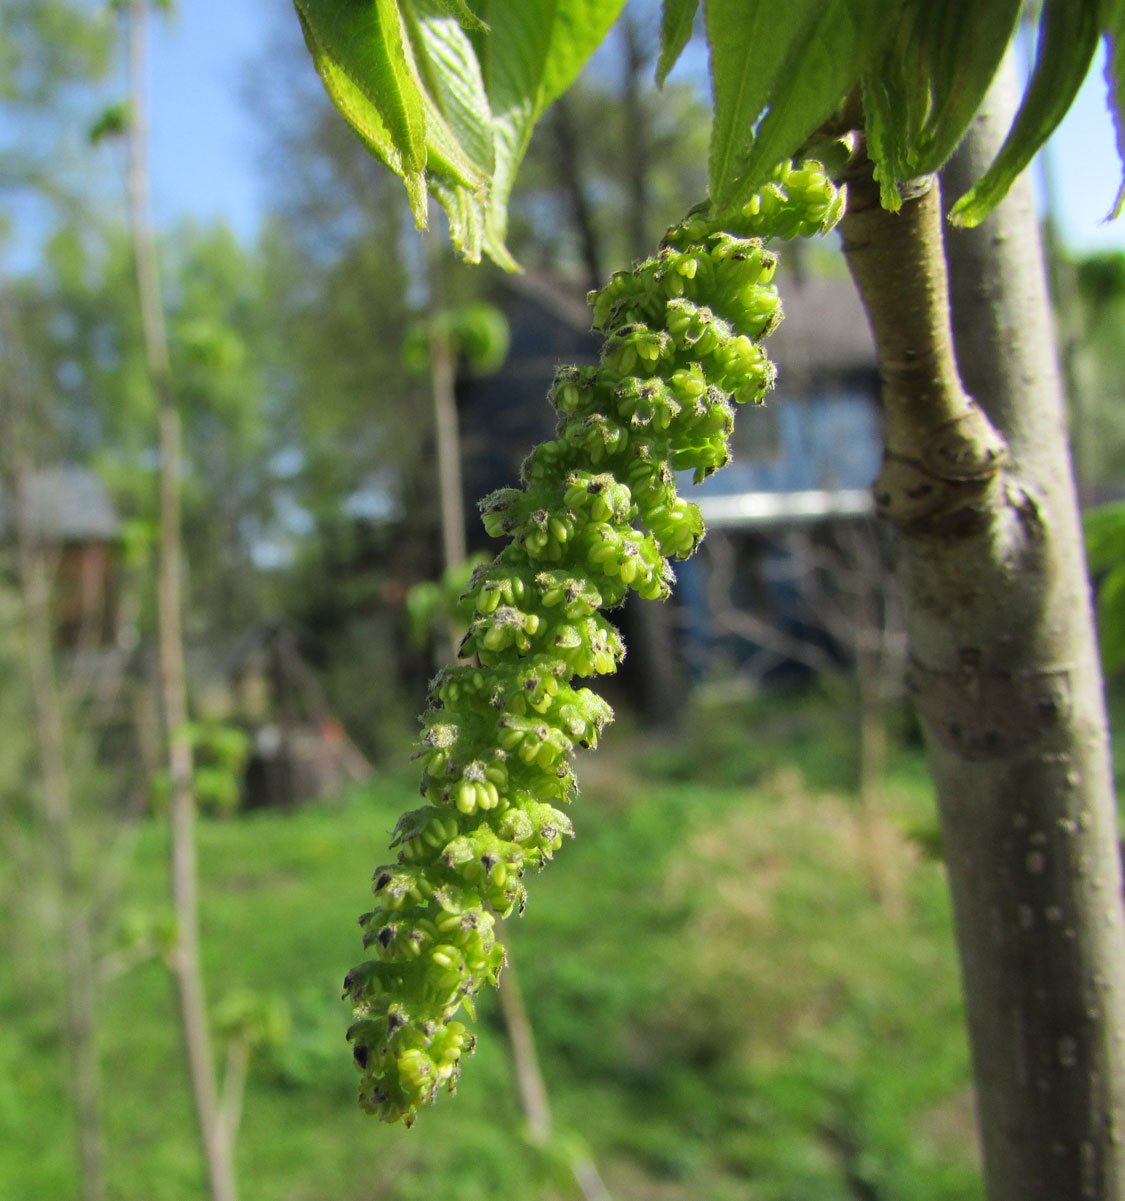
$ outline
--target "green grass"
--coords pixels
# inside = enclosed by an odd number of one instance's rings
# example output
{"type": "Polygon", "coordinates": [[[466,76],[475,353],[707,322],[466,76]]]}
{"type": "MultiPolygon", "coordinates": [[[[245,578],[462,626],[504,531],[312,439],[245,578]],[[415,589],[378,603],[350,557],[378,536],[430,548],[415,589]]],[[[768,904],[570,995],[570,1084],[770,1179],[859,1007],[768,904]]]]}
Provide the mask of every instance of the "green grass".
{"type": "MultiPolygon", "coordinates": [[[[703,721],[707,734],[660,753],[615,742],[580,766],[586,785],[573,813],[579,836],[531,886],[528,913],[510,924],[510,945],[535,1029],[561,1140],[551,1153],[525,1142],[494,998],[481,1004],[478,1053],[468,1061],[457,1098],[442,1097],[409,1131],[381,1126],[358,1111],[339,995],[343,975],[360,954],[356,916],[370,905],[367,884],[399,811],[413,803],[411,781],[387,778],[339,802],[284,816],[264,813],[199,826],[206,970],[211,1002],[243,988],[285,1004],[289,1037],[255,1052],[236,1157],[244,1201],[537,1201],[576,1195],[561,1166],[573,1145],[588,1146],[617,1201],[854,1201],[855,1197],[939,1201],[977,1198],[965,1047],[947,900],[940,866],[922,857],[900,830],[929,821],[929,792],[914,755],[896,757],[879,814],[867,814],[829,786],[835,734],[794,707],[783,737],[772,740],[703,721]]],[[[156,959],[111,982],[105,992],[101,1047],[111,1201],[190,1201],[204,1196],[169,973],[156,959]]],[[[64,1089],[66,1066],[57,1043],[57,983],[16,972],[0,977],[0,1198],[61,1201],[76,1194],[64,1089]]],[[[137,912],[166,910],[166,833],[155,819],[144,826],[129,873],[123,904],[137,912]]]]}

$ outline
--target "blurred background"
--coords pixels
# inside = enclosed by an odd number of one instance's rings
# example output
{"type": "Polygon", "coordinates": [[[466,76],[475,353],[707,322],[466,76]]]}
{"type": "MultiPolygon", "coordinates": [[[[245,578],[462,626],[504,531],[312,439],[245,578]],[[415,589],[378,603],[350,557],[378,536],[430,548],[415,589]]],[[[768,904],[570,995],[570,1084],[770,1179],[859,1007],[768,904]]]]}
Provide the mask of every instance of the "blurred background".
{"type": "MultiPolygon", "coordinates": [[[[904,632],[868,490],[880,457],[877,361],[836,242],[783,247],[779,283],[787,318],[769,344],[781,379],[766,408],[740,414],[733,465],[694,491],[711,531],[669,603],[622,610],[630,657],[605,689],[618,715],[600,750],[579,764],[578,831],[507,931],[518,972],[506,1003],[480,999],[480,1043],[458,1090],[404,1132],[358,1112],[340,982],[361,953],[357,916],[371,905],[366,884],[417,784],[409,753],[427,682],[464,631],[456,600],[476,556],[491,552],[475,501],[516,479],[522,457],[554,428],[545,394],[556,365],[597,359],[584,294],[656,241],[706,191],[707,63],[690,51],[661,94],[653,86],[659,6],[634,1],[576,88],[540,123],[517,191],[510,242],[524,274],[466,267],[411,225],[400,183],[370,159],[325,98],[289,8],[259,1],[155,3],[139,38],[136,3],[0,1],[0,1197],[29,1201],[182,1201],[209,1196],[181,1030],[184,913],[169,884],[178,786],[160,720],[169,664],[158,577],[178,550],[162,519],[161,485],[178,499],[187,782],[198,809],[198,918],[218,1107],[245,1201],[466,1201],[479,1198],[794,1201],[959,1201],[979,1195],[971,1090],[937,823],[916,726],[904,694],[904,632]],[[159,265],[158,288],[147,293],[138,262],[159,265]],[[180,452],[167,440],[170,405],[179,413],[180,452]]],[[[1088,508],[1125,500],[1125,226],[1103,224],[1121,178],[1097,72],[1037,168],[1080,492],[1088,508]]],[[[1118,729],[1125,713],[1120,666],[1108,678],[1118,729]]]]}

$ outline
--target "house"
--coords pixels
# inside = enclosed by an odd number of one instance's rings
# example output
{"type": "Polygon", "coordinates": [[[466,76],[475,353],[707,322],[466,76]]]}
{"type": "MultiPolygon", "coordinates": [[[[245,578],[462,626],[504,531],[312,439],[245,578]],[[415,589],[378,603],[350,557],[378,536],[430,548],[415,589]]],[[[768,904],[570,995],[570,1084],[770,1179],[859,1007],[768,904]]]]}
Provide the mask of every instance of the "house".
{"type": "MultiPolygon", "coordinates": [[[[28,477],[24,500],[28,533],[51,557],[55,630],[60,647],[96,651],[116,644],[118,631],[118,540],[122,528],[105,485],[92,470],[71,463],[39,469],[28,477]]],[[[15,511],[10,495],[0,495],[0,539],[11,545],[16,537],[15,511]]]]}
{"type": "Polygon", "coordinates": [[[878,359],[863,309],[850,278],[843,276],[784,280],[781,288],[785,318],[766,345],[778,369],[778,383],[762,407],[739,412],[732,442],[732,463],[694,488],[686,477],[683,492],[700,505],[709,533],[700,555],[679,568],[685,628],[684,651],[694,674],[704,675],[720,661],[735,661],[743,674],[759,679],[828,668],[855,656],[849,646],[859,636],[860,610],[882,613],[887,580],[886,547],[875,525],[871,486],[879,470],[882,451],[878,359]]]}
{"type": "MultiPolygon", "coordinates": [[[[790,652],[765,654],[763,675],[792,664],[803,642],[814,648],[808,659],[827,664],[833,637],[821,628],[802,591],[810,538],[831,546],[833,532],[867,526],[874,509],[870,489],[881,459],[878,363],[865,316],[849,277],[808,276],[781,281],[785,319],[766,345],[779,370],[779,383],[764,406],[739,412],[732,444],[733,462],[696,487],[685,472],[680,491],[704,510],[713,550],[723,549],[723,571],[707,552],[677,567],[680,584],[676,598],[680,648],[693,674],[703,675],[722,658],[752,659],[760,649],[744,621],[738,636],[722,624],[720,610],[735,609],[752,617],[749,628],[790,652]]],[[[511,323],[512,345],[507,363],[494,375],[458,384],[470,546],[491,549],[475,517],[475,502],[489,491],[515,482],[520,461],[537,441],[553,436],[556,418],[545,399],[557,364],[596,362],[599,346],[584,299],[545,275],[504,278],[497,300],[511,323]]]]}

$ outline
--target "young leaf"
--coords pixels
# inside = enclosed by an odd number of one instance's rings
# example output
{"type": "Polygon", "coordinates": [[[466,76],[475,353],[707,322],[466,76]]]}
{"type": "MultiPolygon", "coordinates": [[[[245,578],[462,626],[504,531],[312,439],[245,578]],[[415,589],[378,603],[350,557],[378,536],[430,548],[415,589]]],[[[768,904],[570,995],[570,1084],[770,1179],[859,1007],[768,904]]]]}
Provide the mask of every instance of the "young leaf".
{"type": "Polygon", "coordinates": [[[536,119],[559,96],[568,89],[611,28],[624,6],[625,0],[555,0],[546,64],[535,110],[536,119]]]}
{"type": "Polygon", "coordinates": [[[395,0],[367,0],[361,4],[350,0],[295,0],[319,69],[321,60],[329,60],[335,69],[334,76],[344,75],[375,109],[403,167],[399,174],[420,172],[426,163],[424,101],[419,83],[406,49],[404,28],[395,0]]]}
{"type": "Polygon", "coordinates": [[[970,227],[979,224],[1005,196],[1012,183],[1057,126],[1069,108],[1089,68],[1099,36],[1099,3],[1095,0],[1045,0],[1040,25],[1036,65],[1012,128],[989,170],[952,208],[949,219],[955,224],[970,227]]]}
{"type": "Polygon", "coordinates": [[[881,187],[883,207],[897,209],[900,201],[898,183],[937,170],[955,149],[993,78],[1018,20],[1021,0],[997,0],[983,7],[974,0],[947,0],[942,5],[919,0],[903,8],[898,24],[881,60],[863,78],[863,98],[868,147],[881,187]]]}
{"type": "Polygon", "coordinates": [[[757,0],[705,0],[705,14],[715,108],[710,151],[710,189],[715,204],[724,204],[738,176],[744,151],[752,138],[754,127],[766,106],[793,42],[802,42],[818,7],[817,0],[797,0],[785,6],[757,0]]]}
{"type": "Polygon", "coordinates": [[[1018,24],[1022,0],[992,0],[984,6],[976,0],[946,0],[941,5],[920,4],[917,10],[926,20],[920,39],[921,62],[919,68],[928,77],[931,106],[917,137],[916,148],[909,161],[912,174],[930,173],[942,166],[958,145],[989,87],[1018,24]]]}
{"type": "Polygon", "coordinates": [[[435,0],[438,7],[456,19],[463,28],[470,29],[482,30],[488,28],[478,15],[474,13],[465,0],[435,0]]]}
{"type": "Polygon", "coordinates": [[[425,226],[427,215],[427,191],[424,173],[420,167],[409,168],[403,157],[393,135],[385,123],[378,107],[324,48],[302,12],[298,11],[306,42],[325,87],[334,104],[359,136],[369,151],[402,178],[406,187],[413,217],[420,227],[425,226]]]}
{"type": "Polygon", "coordinates": [[[758,0],[705,0],[716,109],[711,152],[711,194],[718,212],[736,209],[760,186],[779,162],[793,154],[851,91],[871,62],[877,60],[894,27],[901,0],[797,0],[785,5],[758,0]]]}
{"type": "Polygon", "coordinates": [[[667,76],[690,39],[698,6],[699,0],[665,0],[662,7],[661,46],[657,70],[657,83],[662,88],[667,76]]]}
{"type": "Polygon", "coordinates": [[[436,115],[448,126],[448,137],[465,159],[475,165],[478,172],[489,173],[493,167],[492,116],[474,46],[459,22],[447,14],[445,0],[414,0],[413,4],[403,8],[419,75],[424,83],[426,95],[433,107],[427,109],[427,135],[430,131],[430,119],[436,115]]]}
{"type": "Polygon", "coordinates": [[[901,0],[822,0],[800,40],[790,39],[787,56],[771,94],[769,108],[762,119],[725,206],[737,207],[762,185],[777,164],[794,153],[856,85],[870,63],[878,59],[890,35],[901,0]]]}
{"type": "Polygon", "coordinates": [[[487,244],[503,244],[507,223],[507,206],[516,171],[525,151],[535,122],[547,106],[568,87],[611,27],[625,0],[521,0],[517,4],[483,0],[476,7],[486,23],[494,11],[500,14],[487,33],[473,36],[493,117],[494,166],[485,235],[487,244]]]}

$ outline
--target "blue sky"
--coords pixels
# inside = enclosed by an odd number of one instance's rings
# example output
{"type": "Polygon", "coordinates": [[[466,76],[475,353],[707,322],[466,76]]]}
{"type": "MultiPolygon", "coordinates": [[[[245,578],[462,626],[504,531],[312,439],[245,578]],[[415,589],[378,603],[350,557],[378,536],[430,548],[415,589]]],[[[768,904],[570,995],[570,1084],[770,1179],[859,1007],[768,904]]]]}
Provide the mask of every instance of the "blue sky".
{"type": "MultiPolygon", "coordinates": [[[[183,216],[226,219],[241,236],[252,237],[265,203],[256,165],[264,134],[246,111],[240,94],[250,62],[259,61],[263,36],[271,33],[290,8],[271,0],[181,0],[174,20],[154,22],[151,58],[152,185],[156,218],[162,224],[183,216]]],[[[1107,224],[1102,221],[1114,201],[1121,176],[1099,60],[1088,78],[1076,104],[1050,143],[1048,159],[1056,184],[1062,237],[1074,250],[1125,248],[1125,219],[1107,224]]]]}
{"type": "Polygon", "coordinates": [[[259,222],[264,200],[255,164],[263,139],[240,95],[250,63],[257,57],[264,31],[273,30],[278,6],[275,0],[180,0],[174,18],[152,20],[149,87],[153,208],[157,222],[164,225],[180,217],[223,218],[242,236],[251,237],[259,222]]]}

